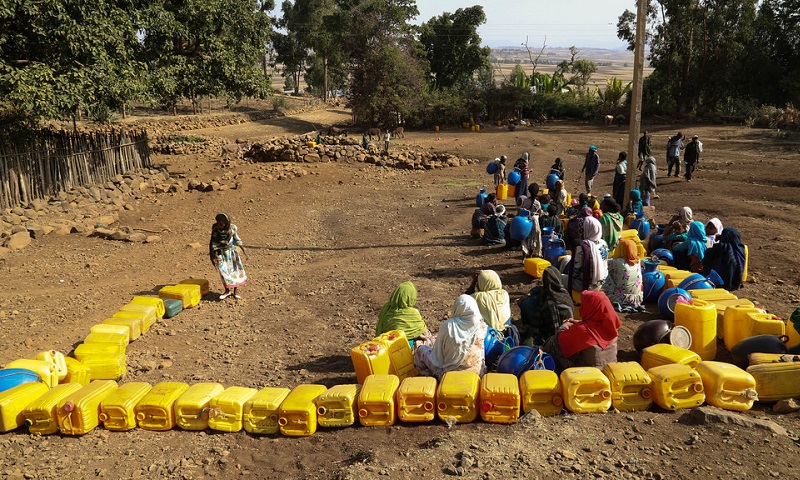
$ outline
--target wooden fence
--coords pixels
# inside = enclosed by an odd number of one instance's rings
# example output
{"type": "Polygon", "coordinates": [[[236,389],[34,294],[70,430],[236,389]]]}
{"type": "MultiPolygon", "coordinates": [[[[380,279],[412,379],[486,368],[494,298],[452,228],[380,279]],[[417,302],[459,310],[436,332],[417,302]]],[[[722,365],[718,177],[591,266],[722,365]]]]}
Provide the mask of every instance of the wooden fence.
{"type": "Polygon", "coordinates": [[[27,204],[34,199],[43,199],[78,186],[89,186],[109,181],[117,175],[141,168],[150,168],[150,162],[147,132],[120,132],[81,134],[62,131],[41,131],[25,143],[0,144],[0,208],[4,209],[27,204]]]}

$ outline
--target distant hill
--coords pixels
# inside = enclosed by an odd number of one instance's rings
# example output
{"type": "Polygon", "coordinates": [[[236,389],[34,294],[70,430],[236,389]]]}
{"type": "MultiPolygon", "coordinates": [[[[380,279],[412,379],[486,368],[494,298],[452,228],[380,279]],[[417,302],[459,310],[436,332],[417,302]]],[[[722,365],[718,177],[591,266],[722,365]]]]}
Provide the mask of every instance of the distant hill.
{"type": "MultiPolygon", "coordinates": [[[[634,57],[633,51],[590,48],[578,48],[579,52],[576,58],[580,58],[593,61],[600,66],[617,67],[633,67],[634,57]]],[[[491,48],[491,60],[493,64],[514,64],[518,62],[524,65],[530,63],[528,52],[524,47],[515,46],[491,48]]],[[[541,65],[556,65],[562,61],[570,59],[570,52],[568,48],[551,48],[547,47],[537,63],[541,65]]],[[[534,59],[539,55],[540,47],[531,47],[531,53],[534,59]]],[[[644,66],[649,68],[649,63],[644,66]]]]}

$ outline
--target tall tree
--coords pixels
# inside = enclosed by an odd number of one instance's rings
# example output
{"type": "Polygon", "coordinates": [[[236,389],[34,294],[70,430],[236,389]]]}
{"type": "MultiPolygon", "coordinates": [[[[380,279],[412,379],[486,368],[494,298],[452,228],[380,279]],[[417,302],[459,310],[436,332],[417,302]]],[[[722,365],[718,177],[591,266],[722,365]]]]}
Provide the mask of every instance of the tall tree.
{"type": "Polygon", "coordinates": [[[765,0],[760,5],[754,28],[754,35],[751,54],[746,63],[748,71],[742,76],[748,81],[749,91],[763,103],[782,106],[788,103],[800,106],[800,84],[797,80],[800,76],[800,14],[800,0],[765,0]]]}
{"type": "Polygon", "coordinates": [[[465,82],[471,79],[474,73],[483,67],[489,58],[490,51],[489,47],[481,47],[481,38],[476,29],[487,21],[483,9],[479,4],[473,7],[458,9],[453,14],[445,12],[440,16],[434,17],[420,27],[419,40],[424,48],[432,76],[434,85],[441,88],[450,88],[460,82],[465,82]]]}

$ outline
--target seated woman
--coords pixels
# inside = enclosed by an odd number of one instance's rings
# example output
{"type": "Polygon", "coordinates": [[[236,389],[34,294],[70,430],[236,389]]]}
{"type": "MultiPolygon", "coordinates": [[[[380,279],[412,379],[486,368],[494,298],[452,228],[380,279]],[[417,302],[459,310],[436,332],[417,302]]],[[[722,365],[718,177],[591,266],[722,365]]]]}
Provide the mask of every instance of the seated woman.
{"type": "Polygon", "coordinates": [[[539,217],[539,224],[542,229],[546,227],[552,227],[554,232],[560,236],[562,236],[563,232],[563,224],[559,216],[558,209],[558,205],[551,203],[547,209],[547,214],[539,217]]]}
{"type": "Polygon", "coordinates": [[[517,324],[523,344],[532,345],[542,345],[544,341],[554,335],[563,322],[574,317],[572,297],[562,282],[560,273],[556,267],[550,266],[545,269],[542,278],[542,285],[534,287],[526,297],[521,298],[518,302],[521,314],[520,320],[517,324]]]}
{"type": "Polygon", "coordinates": [[[394,291],[389,300],[382,308],[378,315],[378,322],[376,328],[376,336],[394,330],[403,330],[409,342],[413,344],[414,340],[429,333],[426,325],[419,312],[415,307],[417,299],[417,290],[412,282],[408,281],[400,284],[394,291]]]}
{"type": "Polygon", "coordinates": [[[623,227],[624,220],[622,216],[619,212],[620,207],[613,198],[608,197],[603,200],[600,205],[603,215],[599,218],[602,228],[602,238],[607,244],[610,250],[614,249],[619,241],[619,235],[623,227]]]}
{"type": "Polygon", "coordinates": [[[565,248],[574,251],[576,247],[580,244],[583,239],[583,226],[586,218],[592,217],[592,213],[591,209],[587,207],[582,207],[574,217],[570,218],[566,225],[566,229],[564,233],[565,248]]]}
{"type": "Polygon", "coordinates": [[[724,227],[718,217],[714,217],[707,222],[705,228],[705,232],[707,239],[707,244],[709,248],[710,248],[718,242],[718,238],[721,233],[724,227]]]}
{"type": "Polygon", "coordinates": [[[560,372],[567,368],[583,366],[602,368],[606,365],[617,361],[617,348],[618,330],[621,325],[620,319],[614,310],[608,297],[602,291],[583,291],[581,295],[580,312],[582,321],[570,319],[562,324],[557,333],[549,338],[542,346],[542,350],[550,354],[556,362],[556,371],[560,372]]]}
{"type": "Polygon", "coordinates": [[[599,290],[608,275],[608,247],[601,237],[602,229],[599,221],[592,217],[586,217],[584,221],[583,241],[579,244],[573,252],[573,256],[569,270],[568,287],[573,293],[573,298],[577,298],[579,293],[585,290],[599,290]]]}
{"type": "Polygon", "coordinates": [[[555,183],[554,188],[548,193],[551,197],[552,202],[560,204],[562,210],[564,211],[570,206],[567,201],[568,197],[568,194],[564,188],[564,183],[561,179],[555,183]]]}
{"type": "Polygon", "coordinates": [[[479,270],[473,276],[472,283],[466,292],[476,300],[480,313],[483,319],[488,326],[502,333],[510,321],[511,317],[510,301],[508,292],[502,288],[501,280],[498,274],[492,270],[479,270]]]}
{"type": "Polygon", "coordinates": [[[638,213],[643,211],[643,203],[641,197],[641,192],[638,190],[632,190],[630,193],[630,198],[628,208],[627,210],[629,214],[634,215],[638,213]]]}
{"type": "Polygon", "coordinates": [[[517,206],[527,210],[536,215],[541,215],[542,211],[542,206],[537,198],[539,190],[539,186],[536,182],[528,186],[528,196],[524,195],[517,197],[516,202],[517,206]]]}
{"type": "Polygon", "coordinates": [[[487,197],[482,206],[474,211],[472,218],[472,225],[471,236],[474,238],[480,238],[485,225],[486,220],[492,215],[496,214],[497,202],[496,193],[490,193],[487,197]]]}
{"type": "Polygon", "coordinates": [[[701,273],[707,277],[713,269],[722,278],[723,283],[722,287],[730,291],[741,288],[745,262],[744,246],[741,241],[740,233],[736,228],[728,227],[722,230],[717,243],[711,248],[705,251],[702,261],[703,269],[701,273]]]}
{"type": "Polygon", "coordinates": [[[624,239],[618,243],[623,253],[623,258],[614,258],[608,261],[609,265],[609,273],[602,287],[617,311],[632,313],[638,311],[644,311],[642,273],[639,261],[639,253],[636,243],[629,239],[624,239]]]}
{"type": "Polygon", "coordinates": [[[561,157],[557,157],[551,167],[550,173],[558,176],[561,181],[565,181],[565,168],[561,157]]]}
{"type": "Polygon", "coordinates": [[[502,205],[497,205],[493,214],[488,216],[483,222],[484,235],[483,236],[483,243],[486,245],[505,245],[505,230],[508,223],[508,219],[505,213],[505,207],[502,205]]]}
{"type": "Polygon", "coordinates": [[[484,342],[487,332],[486,324],[482,320],[478,305],[474,298],[463,293],[457,298],[453,307],[452,317],[443,323],[438,334],[419,342],[414,354],[414,363],[421,376],[433,376],[440,380],[447,371],[470,371],[480,375],[485,374],[484,355],[484,342]]]}
{"type": "Polygon", "coordinates": [[[673,246],[672,250],[674,254],[674,262],[676,268],[687,270],[694,272],[701,272],[703,267],[702,263],[707,246],[707,242],[705,234],[705,226],[700,222],[695,221],[690,224],[686,241],[673,246]]]}
{"type": "Polygon", "coordinates": [[[677,215],[673,216],[665,227],[662,238],[664,243],[664,248],[671,248],[671,246],[677,243],[685,241],[688,235],[689,226],[693,221],[693,214],[691,208],[687,207],[682,207],[679,211],[677,215]]]}

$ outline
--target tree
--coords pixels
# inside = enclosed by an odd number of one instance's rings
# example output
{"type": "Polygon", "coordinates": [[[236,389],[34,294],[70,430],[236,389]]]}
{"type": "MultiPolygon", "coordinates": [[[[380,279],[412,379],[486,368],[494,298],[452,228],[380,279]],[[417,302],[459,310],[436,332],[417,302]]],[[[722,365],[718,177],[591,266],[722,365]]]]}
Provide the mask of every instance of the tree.
{"type": "Polygon", "coordinates": [[[564,85],[574,85],[577,89],[579,93],[584,93],[591,77],[597,70],[597,66],[594,62],[584,59],[575,59],[580,52],[574,45],[570,49],[571,57],[569,61],[564,60],[558,64],[553,76],[558,76],[565,79],[564,85]]]}
{"type": "Polygon", "coordinates": [[[763,103],[781,106],[788,103],[800,106],[800,84],[797,80],[800,76],[800,18],[797,14],[800,9],[800,0],[765,0],[760,6],[754,26],[753,44],[743,77],[748,83],[750,92],[763,103]]]}
{"type": "Polygon", "coordinates": [[[490,51],[489,47],[480,47],[481,39],[477,32],[477,27],[487,22],[482,6],[477,5],[472,7],[459,9],[453,14],[445,12],[440,16],[434,17],[420,27],[419,32],[419,40],[424,49],[426,58],[429,63],[434,85],[439,88],[450,88],[460,82],[465,82],[470,80],[475,72],[484,66],[489,57],[490,51]]]}
{"type": "Polygon", "coordinates": [[[632,82],[625,84],[619,78],[613,77],[606,80],[607,84],[604,90],[597,88],[596,93],[601,103],[601,112],[607,114],[614,114],[616,109],[619,107],[622,100],[630,91],[632,82]]]}

